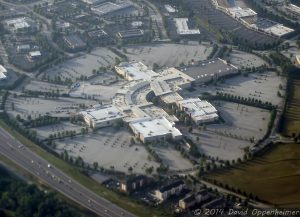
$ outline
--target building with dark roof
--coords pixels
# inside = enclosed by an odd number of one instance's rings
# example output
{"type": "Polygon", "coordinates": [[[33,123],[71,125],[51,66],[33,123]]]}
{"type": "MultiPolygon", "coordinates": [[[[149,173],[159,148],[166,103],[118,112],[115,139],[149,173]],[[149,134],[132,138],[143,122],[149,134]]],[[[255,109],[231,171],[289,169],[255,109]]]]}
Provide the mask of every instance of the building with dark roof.
{"type": "Polygon", "coordinates": [[[128,192],[128,193],[141,189],[146,186],[148,182],[148,178],[147,177],[142,175],[137,175],[139,176],[134,176],[130,177],[125,180],[121,181],[120,190],[124,192],[128,192]]]}
{"type": "Polygon", "coordinates": [[[69,49],[74,50],[81,50],[85,48],[86,47],[86,43],[77,35],[67,35],[69,36],[64,36],[63,39],[66,44],[67,45],[69,49]]]}
{"type": "Polygon", "coordinates": [[[238,68],[235,66],[230,64],[226,61],[219,58],[215,58],[217,59],[208,60],[200,62],[197,64],[193,66],[182,68],[181,69],[182,72],[196,80],[193,82],[195,83],[204,83],[209,81],[213,79],[217,79],[224,76],[238,73],[238,68]]]}
{"type": "Polygon", "coordinates": [[[120,15],[131,14],[131,10],[134,10],[135,8],[133,4],[131,2],[127,1],[120,1],[115,3],[115,2],[106,1],[102,3],[94,5],[91,9],[93,13],[99,16],[112,17],[116,15],[120,15]],[[128,13],[127,11],[128,9],[128,13]]]}
{"type": "Polygon", "coordinates": [[[108,35],[104,30],[100,29],[96,30],[95,30],[88,32],[88,36],[93,39],[105,38],[109,36],[108,35]]]}
{"type": "Polygon", "coordinates": [[[185,209],[184,210],[189,208],[195,205],[196,203],[195,195],[194,194],[190,194],[188,195],[182,199],[180,200],[179,201],[179,206],[181,209],[185,209]]]}
{"type": "Polygon", "coordinates": [[[155,197],[161,201],[165,201],[167,199],[171,196],[173,195],[177,195],[181,193],[185,186],[185,183],[181,180],[179,180],[167,185],[166,185],[155,191],[155,197]]]}
{"type": "Polygon", "coordinates": [[[104,2],[107,0],[82,0],[82,2],[83,2],[90,5],[96,5],[104,2]]]}
{"type": "Polygon", "coordinates": [[[209,198],[209,194],[208,194],[207,190],[204,189],[196,193],[187,195],[187,196],[180,200],[179,201],[179,207],[182,209],[188,209],[198,203],[200,203],[207,200],[209,198]]]}
{"type": "Polygon", "coordinates": [[[225,201],[223,197],[219,197],[209,202],[204,204],[203,206],[202,204],[202,208],[208,209],[217,208],[221,208],[225,207],[225,201]]]}
{"type": "Polygon", "coordinates": [[[126,39],[139,38],[144,36],[144,31],[140,29],[138,29],[134,28],[136,29],[132,29],[121,31],[120,30],[117,34],[117,37],[120,39],[126,39]]]}
{"type": "Polygon", "coordinates": [[[112,42],[113,42],[112,36],[111,38],[103,29],[98,29],[96,30],[90,31],[88,32],[88,36],[93,42],[104,45],[104,44],[108,44],[112,42]]]}

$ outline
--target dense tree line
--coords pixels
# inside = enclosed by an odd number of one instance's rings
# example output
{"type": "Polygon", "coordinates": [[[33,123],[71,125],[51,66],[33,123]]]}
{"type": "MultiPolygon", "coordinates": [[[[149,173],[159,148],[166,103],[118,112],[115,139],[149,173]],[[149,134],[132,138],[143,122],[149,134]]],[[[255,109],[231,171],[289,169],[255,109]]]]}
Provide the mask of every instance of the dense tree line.
{"type": "MultiPolygon", "coordinates": [[[[300,80],[300,69],[297,67],[293,65],[286,65],[284,73],[287,75],[287,80],[286,99],[286,103],[284,109],[283,114],[281,117],[279,124],[279,131],[283,131],[285,125],[288,120],[288,115],[286,111],[287,111],[288,106],[292,103],[293,103],[293,94],[295,94],[295,92],[293,82],[296,80],[300,80]]],[[[300,135],[297,136],[300,138],[300,135]]]]}
{"type": "Polygon", "coordinates": [[[218,45],[216,44],[213,45],[213,50],[212,51],[207,58],[208,59],[209,59],[213,58],[216,53],[218,50],[218,45]]]}
{"type": "Polygon", "coordinates": [[[284,73],[284,74],[289,75],[289,73],[288,73],[291,69],[292,67],[293,69],[293,65],[289,58],[285,57],[285,56],[278,52],[273,52],[269,54],[269,58],[272,59],[273,62],[281,68],[284,73]]]}
{"type": "Polygon", "coordinates": [[[2,96],[2,100],[0,106],[0,110],[4,110],[5,108],[5,104],[9,94],[10,93],[6,90],[3,94],[2,96]]]}
{"type": "Polygon", "coordinates": [[[37,34],[36,37],[36,41],[39,47],[42,48],[43,54],[43,58],[35,64],[35,69],[39,69],[39,72],[41,72],[53,66],[53,65],[57,65],[65,60],[63,57],[63,54],[55,50],[49,42],[47,38],[43,35],[41,34],[37,34]]]}
{"type": "MultiPolygon", "coordinates": [[[[122,58],[122,61],[126,61],[124,62],[128,61],[128,57],[124,54],[116,49],[111,47],[108,47],[109,51],[110,50],[118,56],[122,58]]],[[[116,65],[118,65],[117,62],[116,65]]]]}
{"type": "Polygon", "coordinates": [[[54,193],[46,193],[40,190],[37,186],[33,185],[29,185],[14,177],[10,174],[4,169],[0,167],[0,216],[3,217],[12,217],[10,216],[19,217],[78,217],[82,216],[76,210],[69,206],[64,202],[54,193]]]}
{"type": "Polygon", "coordinates": [[[229,55],[231,53],[232,49],[233,48],[229,48],[226,46],[222,46],[219,51],[217,55],[217,57],[221,58],[222,59],[223,59],[229,55]]]}
{"type": "Polygon", "coordinates": [[[216,96],[210,95],[206,95],[201,97],[201,99],[212,100],[223,100],[232,102],[246,105],[251,106],[258,107],[264,109],[272,110],[276,107],[270,102],[262,102],[261,100],[249,97],[243,97],[230,94],[221,92],[217,92],[217,94],[216,96]]]}
{"type": "Polygon", "coordinates": [[[38,127],[51,125],[55,124],[59,124],[61,121],[61,119],[57,117],[53,117],[49,116],[45,115],[47,116],[41,116],[35,119],[29,118],[26,119],[28,120],[24,120],[19,116],[16,117],[17,120],[23,122],[23,125],[30,128],[33,127],[38,127]]]}

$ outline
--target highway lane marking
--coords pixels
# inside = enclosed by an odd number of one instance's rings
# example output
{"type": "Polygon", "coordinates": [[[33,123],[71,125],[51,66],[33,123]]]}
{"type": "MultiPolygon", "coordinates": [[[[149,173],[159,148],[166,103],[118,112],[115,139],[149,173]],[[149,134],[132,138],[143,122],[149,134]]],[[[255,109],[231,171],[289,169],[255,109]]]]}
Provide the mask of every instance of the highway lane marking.
{"type": "MultiPolygon", "coordinates": [[[[58,184],[58,183],[47,176],[45,177],[42,176],[42,177],[37,176],[35,173],[37,170],[33,168],[29,167],[33,164],[30,163],[30,161],[26,160],[23,158],[18,158],[18,160],[15,159],[13,155],[9,150],[1,149],[2,154],[6,155],[7,156],[12,160],[31,174],[39,179],[43,181],[56,190],[65,195],[71,199],[75,201],[81,205],[92,211],[102,215],[104,214],[106,216],[111,217],[113,216],[103,211],[102,213],[100,210],[97,211],[97,207],[88,207],[90,206],[86,205],[86,201],[82,202],[78,199],[75,198],[71,196],[66,192],[62,191],[65,189],[59,187],[61,186],[56,184],[58,184]]],[[[98,209],[101,207],[102,209],[102,206],[101,205],[98,209]]],[[[84,196],[88,198],[85,194],[84,196]]],[[[0,147],[4,148],[3,146],[0,147]]]]}
{"type": "MultiPolygon", "coordinates": [[[[112,203],[108,200],[99,196],[85,187],[83,186],[75,180],[74,184],[76,188],[76,185],[82,189],[83,190],[82,192],[76,191],[84,195],[88,198],[94,197],[93,198],[96,204],[97,204],[101,207],[113,213],[118,216],[124,216],[125,213],[130,216],[135,216],[130,213],[122,208],[112,203]],[[111,206],[115,209],[117,209],[121,212],[120,214],[110,209],[105,207],[106,206],[99,203],[106,203],[107,206],[111,206]]],[[[5,129],[1,128],[0,129],[0,134],[7,139],[11,139],[13,142],[18,143],[15,145],[21,145],[25,147],[20,141],[12,137],[5,129]]],[[[44,161],[47,166],[48,162],[44,159],[32,151],[27,149],[24,149],[28,151],[26,152],[29,154],[34,158],[35,158],[40,161],[44,161]]],[[[61,179],[65,178],[69,180],[73,180],[75,179],[69,177],[63,173],[63,172],[58,169],[55,171],[62,177],[58,177],[61,179]]],[[[25,155],[24,150],[23,148],[21,152],[21,150],[17,149],[17,152],[26,159],[28,159],[30,163],[32,159],[30,159],[28,155],[25,155]]],[[[12,147],[12,146],[9,142],[5,142],[8,144],[12,147]]]]}
{"type": "MultiPolygon", "coordinates": [[[[101,200],[109,205],[115,205],[103,198],[100,198],[92,192],[88,192],[90,191],[87,189],[83,189],[86,188],[78,183],[74,182],[75,187],[73,187],[72,186],[73,192],[85,197],[88,202],[88,199],[93,199],[91,200],[95,203],[92,203],[98,206],[98,208],[103,209],[108,211],[104,211],[107,217],[108,216],[112,216],[107,214],[110,213],[115,216],[125,216],[121,214],[126,212],[130,217],[131,215],[127,213],[128,212],[119,207],[113,207],[116,209],[120,209],[120,214],[107,207],[106,206],[101,204],[101,200]],[[82,188],[83,191],[79,191],[75,188],[77,184],[78,188],[82,188]]],[[[18,160],[21,161],[29,165],[36,166],[34,168],[30,168],[30,166],[28,166],[29,168],[23,164],[21,164],[23,168],[38,178],[43,180],[49,184],[50,186],[52,182],[56,184],[61,184],[59,183],[49,177],[48,176],[44,178],[43,176],[41,177],[34,173],[38,171],[39,171],[36,164],[31,164],[32,160],[29,156],[24,154],[24,152],[18,149],[16,150],[18,151],[13,153],[19,153],[17,154],[23,158],[18,160]],[[35,170],[36,171],[31,171],[31,170],[35,170]]],[[[67,175],[62,175],[62,177],[57,176],[55,173],[51,172],[50,171],[50,175],[54,175],[62,180],[67,181],[63,179],[70,179],[72,178],[65,176],[67,175]]],[[[28,153],[32,154],[34,158],[38,159],[41,157],[37,155],[34,152],[27,150],[28,153]]],[[[11,150],[6,150],[4,151],[10,153],[8,154],[6,152],[6,155],[13,155],[14,154],[9,151],[11,150]]],[[[63,173],[59,170],[54,170],[59,173],[61,173],[59,175],[63,173]]],[[[58,188],[54,188],[59,191],[64,192],[58,188]]],[[[12,145],[8,142],[5,143],[10,146],[12,145]]],[[[20,164],[17,160],[13,160],[17,163],[20,164]]],[[[5,149],[5,145],[1,147],[5,149]]],[[[46,164],[48,162],[43,159],[46,164]]],[[[97,209],[97,206],[93,208],[97,209]]],[[[68,196],[71,198],[73,197],[68,196]]]]}

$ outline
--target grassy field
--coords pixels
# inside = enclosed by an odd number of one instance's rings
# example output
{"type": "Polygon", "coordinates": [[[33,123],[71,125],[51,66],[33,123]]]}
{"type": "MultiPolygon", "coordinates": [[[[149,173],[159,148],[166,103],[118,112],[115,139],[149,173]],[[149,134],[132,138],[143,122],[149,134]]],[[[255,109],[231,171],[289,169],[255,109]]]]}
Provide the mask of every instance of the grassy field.
{"type": "Polygon", "coordinates": [[[292,91],[290,98],[287,103],[286,114],[285,112],[284,128],[283,130],[284,134],[291,136],[294,134],[297,135],[300,133],[300,79],[293,79],[291,82],[291,93],[292,91]]]}
{"type": "Polygon", "coordinates": [[[270,152],[261,157],[257,158],[250,162],[246,163],[225,171],[214,173],[207,176],[208,178],[215,179],[224,184],[228,184],[230,187],[234,187],[257,196],[261,199],[275,205],[282,207],[300,207],[300,190],[299,186],[300,180],[300,144],[279,144],[270,152]]]}
{"type": "Polygon", "coordinates": [[[120,195],[107,189],[101,185],[97,182],[81,173],[77,168],[47,152],[21,135],[17,132],[13,130],[9,127],[0,119],[0,126],[7,130],[9,132],[16,138],[24,144],[26,144],[30,149],[49,162],[66,173],[67,174],[72,177],[80,183],[88,188],[97,194],[107,199],[113,203],[139,216],[144,217],[149,217],[170,216],[161,210],[148,207],[137,203],[124,196],[120,196],[120,195]]]}

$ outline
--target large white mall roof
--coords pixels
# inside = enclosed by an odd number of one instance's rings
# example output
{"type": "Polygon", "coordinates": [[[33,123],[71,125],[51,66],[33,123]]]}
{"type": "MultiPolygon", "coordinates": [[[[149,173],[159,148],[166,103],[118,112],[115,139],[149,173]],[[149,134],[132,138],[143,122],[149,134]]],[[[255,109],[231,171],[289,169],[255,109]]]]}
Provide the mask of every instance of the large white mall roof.
{"type": "Polygon", "coordinates": [[[5,73],[7,73],[7,71],[1,64],[0,66],[0,80],[7,78],[6,77],[5,73]]]}
{"type": "Polygon", "coordinates": [[[171,124],[165,117],[160,117],[162,118],[152,119],[145,119],[132,122],[130,124],[133,129],[143,135],[144,138],[159,136],[167,135],[172,133],[172,137],[176,137],[182,135],[180,131],[171,124]]]}
{"type": "Polygon", "coordinates": [[[89,118],[94,122],[97,123],[101,123],[101,122],[113,120],[118,119],[123,117],[123,115],[116,107],[112,105],[110,105],[106,106],[98,107],[84,111],[81,112],[82,115],[89,118]]]}
{"type": "Polygon", "coordinates": [[[248,17],[252,16],[256,16],[258,14],[255,11],[250,8],[233,7],[227,9],[232,16],[238,18],[248,17]]]}
{"type": "Polygon", "coordinates": [[[22,18],[17,18],[9,20],[7,20],[5,21],[8,26],[12,26],[16,29],[29,28],[30,26],[31,25],[27,22],[25,17],[20,17],[22,18]]]}
{"type": "Polygon", "coordinates": [[[282,24],[279,24],[275,25],[271,27],[264,29],[265,32],[272,34],[276,36],[281,37],[292,32],[294,32],[294,30],[285,26],[282,25],[282,24]]]}
{"type": "Polygon", "coordinates": [[[188,113],[189,113],[194,120],[200,121],[217,118],[218,116],[216,108],[213,105],[206,101],[203,101],[198,98],[189,98],[191,99],[186,99],[178,102],[179,105],[188,113]]]}
{"type": "Polygon", "coordinates": [[[122,63],[118,66],[115,67],[116,69],[124,71],[127,75],[129,77],[133,80],[139,80],[141,79],[149,81],[154,77],[157,77],[158,75],[157,73],[150,69],[145,65],[141,62],[132,62],[128,63],[128,62],[125,63],[126,62],[122,63]]]}
{"type": "Polygon", "coordinates": [[[176,9],[170,5],[169,4],[165,4],[164,6],[166,10],[170,13],[175,13],[176,11],[176,9]]]}
{"type": "Polygon", "coordinates": [[[177,34],[182,35],[193,35],[200,34],[200,30],[198,29],[189,29],[188,24],[188,18],[174,18],[175,23],[177,30],[177,34]]]}
{"type": "Polygon", "coordinates": [[[300,7],[299,7],[296,5],[292,4],[288,4],[287,8],[291,11],[299,15],[300,15],[300,7]]]}

